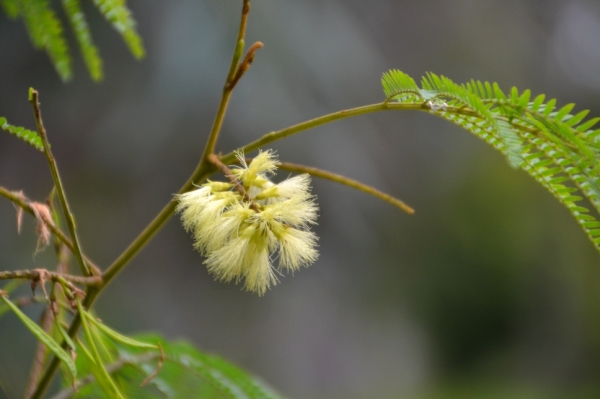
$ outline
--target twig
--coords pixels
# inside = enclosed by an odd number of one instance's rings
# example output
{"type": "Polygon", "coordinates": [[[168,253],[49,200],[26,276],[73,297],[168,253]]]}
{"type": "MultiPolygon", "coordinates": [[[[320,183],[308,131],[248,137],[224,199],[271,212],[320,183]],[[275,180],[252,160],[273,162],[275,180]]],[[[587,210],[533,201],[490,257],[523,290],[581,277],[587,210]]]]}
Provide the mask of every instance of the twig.
{"type": "Polygon", "coordinates": [[[410,214],[414,214],[414,209],[407,205],[402,201],[388,194],[381,192],[373,187],[341,175],[330,172],[317,168],[291,163],[281,162],[279,165],[279,169],[285,170],[298,173],[307,173],[314,176],[336,182],[359,190],[372,195],[397,207],[410,214]]]}
{"type": "Polygon", "coordinates": [[[104,282],[100,276],[94,276],[84,277],[64,274],[40,269],[35,270],[0,271],[0,280],[7,279],[26,279],[35,281],[39,281],[43,272],[50,281],[59,282],[61,278],[71,283],[92,286],[100,286],[104,282]]]}
{"type": "Polygon", "coordinates": [[[227,179],[228,178],[242,196],[243,200],[250,203],[250,207],[257,213],[260,213],[260,210],[257,204],[251,200],[243,186],[240,183],[229,168],[219,160],[218,156],[214,154],[210,154],[207,159],[221,170],[227,179]]]}
{"type": "Polygon", "coordinates": [[[233,89],[241,78],[250,67],[254,59],[255,51],[265,46],[262,42],[255,42],[249,49],[246,55],[241,63],[240,63],[230,81],[227,82],[226,87],[227,90],[233,90],[233,89]]]}
{"type": "MultiPolygon", "coordinates": [[[[10,200],[21,209],[32,215],[36,215],[31,205],[31,201],[24,196],[21,192],[12,192],[0,186],[0,195],[10,200]]],[[[53,234],[71,250],[71,252],[75,253],[75,248],[73,244],[69,239],[52,221],[47,219],[45,215],[41,214],[42,220],[48,227],[53,234]]],[[[100,269],[90,260],[84,255],[84,259],[93,271],[93,274],[100,275],[101,273],[100,269]]]]}
{"type": "Polygon", "coordinates": [[[53,180],[59,196],[63,213],[74,245],[75,253],[81,272],[84,276],[88,276],[92,275],[90,267],[86,264],[76,232],[76,228],[74,218],[70,210],[64,189],[63,188],[56,162],[52,154],[46,132],[43,123],[39,100],[39,92],[30,88],[29,95],[29,100],[33,107],[37,129],[44,145],[44,151],[52,174],[53,180]]]}
{"type": "Polygon", "coordinates": [[[250,0],[244,0],[243,5],[241,19],[238,32],[238,36],[228,75],[224,86],[219,106],[205,147],[201,161],[201,163],[205,163],[209,154],[213,153],[222,125],[229,101],[233,88],[231,82],[235,77],[239,68],[238,63],[243,45],[245,36],[248,14],[250,10],[250,0]]]}

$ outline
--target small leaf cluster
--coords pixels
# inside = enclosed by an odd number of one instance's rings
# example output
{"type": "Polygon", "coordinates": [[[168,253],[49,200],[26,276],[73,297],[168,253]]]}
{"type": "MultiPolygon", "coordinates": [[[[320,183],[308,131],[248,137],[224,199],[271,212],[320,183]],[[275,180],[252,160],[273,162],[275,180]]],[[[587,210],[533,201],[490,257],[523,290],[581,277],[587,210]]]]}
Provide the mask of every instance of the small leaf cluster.
{"type": "MultiPolygon", "coordinates": [[[[161,349],[161,354],[154,356],[147,356],[150,352],[139,345],[128,345],[105,336],[100,343],[105,361],[105,368],[110,371],[110,377],[121,396],[131,398],[136,397],[149,399],[182,398],[280,399],[281,397],[263,382],[245,371],[217,356],[206,354],[185,341],[169,341],[157,334],[135,336],[130,339],[139,344],[158,345],[161,349]],[[149,382],[140,388],[142,381],[149,382]]],[[[77,397],[114,398],[101,386],[103,385],[96,380],[79,388],[77,397]]],[[[90,357],[82,356],[77,358],[78,371],[85,375],[84,371],[91,373],[96,364],[90,357]]],[[[64,387],[69,388],[68,375],[64,375],[64,387]]]]}
{"type": "Polygon", "coordinates": [[[43,143],[41,138],[38,133],[24,128],[11,125],[7,122],[6,118],[0,116],[0,129],[14,135],[24,141],[28,143],[38,150],[43,151],[43,143]]]}
{"type": "MultiPolygon", "coordinates": [[[[72,62],[66,38],[64,32],[63,22],[59,19],[49,0],[0,0],[0,4],[7,15],[13,19],[22,18],[24,22],[34,46],[47,52],[57,72],[64,81],[70,80],[72,76],[72,62]]],[[[95,82],[103,79],[103,66],[98,49],[93,42],[86,17],[82,9],[80,0],[61,0],[62,6],[77,42],[90,75],[95,82]]],[[[145,53],[141,38],[135,28],[135,22],[124,0],[94,0],[93,3],[103,16],[120,34],[134,56],[139,59],[143,57],[145,53]]]]}
{"type": "Polygon", "coordinates": [[[598,214],[600,210],[600,129],[593,129],[600,118],[587,119],[588,109],[572,115],[573,103],[557,108],[555,99],[547,100],[543,94],[532,99],[530,89],[520,93],[514,86],[507,95],[500,89],[499,84],[472,80],[465,84],[456,84],[449,78],[429,73],[423,78],[420,89],[410,76],[398,70],[391,70],[383,75],[382,81],[387,102],[422,104],[422,109],[454,123],[479,137],[507,156],[509,163],[514,167],[523,169],[555,196],[572,214],[596,247],[600,252],[600,223],[587,207],[580,205],[585,198],[598,214]]]}

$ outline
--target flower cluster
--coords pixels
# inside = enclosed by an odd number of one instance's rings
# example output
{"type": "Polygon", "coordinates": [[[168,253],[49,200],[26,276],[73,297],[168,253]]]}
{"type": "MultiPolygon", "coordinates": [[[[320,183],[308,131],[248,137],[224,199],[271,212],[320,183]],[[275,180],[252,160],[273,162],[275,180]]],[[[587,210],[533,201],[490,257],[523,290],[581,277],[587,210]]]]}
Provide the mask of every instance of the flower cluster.
{"type": "Polygon", "coordinates": [[[302,266],[308,266],[318,258],[316,247],[317,236],[309,230],[309,226],[316,223],[318,209],[310,192],[310,176],[306,174],[293,177],[276,184],[268,180],[279,164],[271,150],[261,153],[248,164],[241,152],[236,155],[242,166],[231,170],[232,182],[217,182],[209,181],[195,190],[178,196],[179,203],[178,207],[185,229],[193,233],[195,240],[195,248],[206,257],[205,263],[209,271],[218,279],[227,282],[244,280],[245,289],[263,295],[270,286],[278,282],[277,276],[282,270],[295,271],[302,266]],[[274,253],[278,258],[278,268],[273,267],[274,253]]]}

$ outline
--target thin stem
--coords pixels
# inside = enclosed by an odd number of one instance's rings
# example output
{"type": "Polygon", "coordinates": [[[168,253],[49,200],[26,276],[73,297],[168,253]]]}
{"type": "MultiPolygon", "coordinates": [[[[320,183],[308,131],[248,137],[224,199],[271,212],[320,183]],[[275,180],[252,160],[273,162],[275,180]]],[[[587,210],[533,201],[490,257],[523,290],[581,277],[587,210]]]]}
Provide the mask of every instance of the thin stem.
{"type": "Polygon", "coordinates": [[[77,235],[74,218],[70,210],[64,189],[63,188],[55,159],[52,154],[46,132],[43,124],[39,100],[39,94],[36,90],[30,89],[30,93],[29,100],[33,107],[38,132],[41,137],[44,145],[44,151],[51,171],[52,177],[60,199],[61,205],[74,246],[76,256],[81,272],[84,276],[88,276],[92,275],[92,271],[85,261],[77,235]]]}
{"type": "Polygon", "coordinates": [[[58,282],[61,278],[69,282],[77,284],[93,286],[100,286],[103,282],[101,276],[94,276],[84,277],[65,274],[39,269],[34,270],[0,271],[0,280],[13,279],[25,279],[37,281],[44,277],[53,282],[58,282]]]}
{"type": "Polygon", "coordinates": [[[317,168],[290,163],[282,162],[279,165],[279,169],[285,170],[298,173],[307,173],[313,176],[333,181],[359,190],[372,195],[397,207],[410,214],[414,214],[414,209],[407,205],[402,201],[388,194],[381,192],[373,187],[341,175],[330,172],[317,168]]]}
{"type": "Polygon", "coordinates": [[[209,154],[213,153],[222,125],[229,101],[233,88],[230,84],[236,74],[239,67],[237,64],[239,60],[241,52],[239,51],[241,45],[243,51],[243,46],[246,29],[248,14],[250,10],[250,0],[243,0],[243,6],[241,20],[238,33],[238,38],[232,59],[229,72],[224,86],[222,95],[212,128],[202,156],[201,163],[205,163],[209,154]]]}
{"type": "MultiPolygon", "coordinates": [[[[31,205],[31,201],[26,198],[21,192],[12,192],[0,186],[0,195],[8,199],[22,209],[30,214],[36,216],[31,205]]],[[[76,249],[72,242],[69,239],[52,221],[47,219],[45,215],[41,214],[42,220],[50,230],[61,242],[67,246],[71,252],[75,254],[76,249]]],[[[98,275],[101,273],[99,268],[88,258],[84,254],[85,263],[94,270],[94,274],[98,275]]]]}
{"type": "Polygon", "coordinates": [[[256,42],[250,47],[243,60],[239,65],[233,76],[228,81],[225,87],[226,89],[231,91],[236,85],[241,78],[247,71],[254,60],[255,51],[265,46],[262,42],[256,42]]]}
{"type": "MultiPolygon", "coordinates": [[[[378,103],[346,110],[339,111],[297,124],[284,129],[266,134],[257,140],[243,147],[242,151],[247,154],[268,144],[300,132],[342,119],[370,113],[388,110],[421,110],[425,111],[429,109],[425,104],[418,104],[378,103]]],[[[235,152],[230,152],[220,158],[222,162],[226,164],[235,162],[236,157],[235,152]]]]}

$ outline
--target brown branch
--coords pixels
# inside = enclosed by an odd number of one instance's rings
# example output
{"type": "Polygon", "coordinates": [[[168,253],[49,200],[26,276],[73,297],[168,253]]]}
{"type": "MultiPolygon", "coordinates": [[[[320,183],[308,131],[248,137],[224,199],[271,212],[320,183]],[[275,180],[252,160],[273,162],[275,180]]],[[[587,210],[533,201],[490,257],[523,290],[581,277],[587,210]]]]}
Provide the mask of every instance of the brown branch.
{"type": "Polygon", "coordinates": [[[210,154],[207,159],[221,170],[225,177],[229,179],[230,181],[241,195],[244,201],[250,203],[250,207],[257,213],[260,213],[260,210],[257,204],[251,200],[246,191],[237,178],[233,174],[229,168],[219,160],[218,156],[214,154],[210,154]]]}
{"type": "MultiPolygon", "coordinates": [[[[20,192],[12,192],[0,186],[0,195],[10,200],[21,209],[34,216],[36,215],[31,205],[32,201],[28,199],[20,192]]],[[[52,221],[48,219],[42,214],[41,216],[43,221],[53,234],[68,247],[71,252],[75,253],[75,248],[73,244],[69,239],[52,221]]],[[[90,267],[95,275],[100,275],[101,273],[100,269],[91,260],[83,255],[86,262],[90,267]]]]}
{"type": "Polygon", "coordinates": [[[62,184],[55,158],[53,157],[42,118],[39,100],[39,93],[30,87],[29,92],[29,100],[33,108],[37,129],[44,145],[44,151],[60,201],[62,209],[73,244],[75,254],[82,274],[88,276],[93,274],[91,269],[87,264],[84,259],[83,253],[76,232],[75,220],[69,208],[68,202],[62,184]]]}
{"type": "Polygon", "coordinates": [[[63,279],[71,283],[72,283],[90,286],[101,286],[103,282],[102,278],[99,276],[94,276],[84,277],[58,273],[49,271],[42,269],[37,269],[35,270],[28,270],[6,271],[0,272],[0,280],[7,279],[26,279],[34,281],[40,281],[40,279],[45,278],[53,282],[61,283],[60,279],[63,279]]]}

